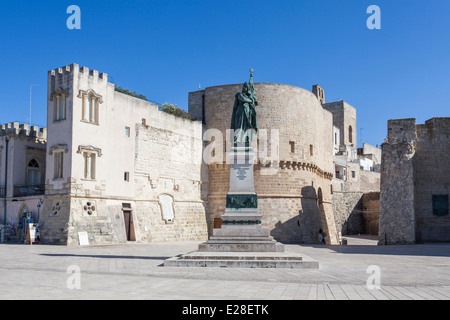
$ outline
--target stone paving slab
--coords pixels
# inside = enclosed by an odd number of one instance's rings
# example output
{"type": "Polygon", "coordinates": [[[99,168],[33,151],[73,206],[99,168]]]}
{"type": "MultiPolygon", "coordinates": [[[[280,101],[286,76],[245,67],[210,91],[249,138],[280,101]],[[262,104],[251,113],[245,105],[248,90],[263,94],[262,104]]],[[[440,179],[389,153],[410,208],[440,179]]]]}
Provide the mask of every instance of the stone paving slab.
{"type": "Polygon", "coordinates": [[[265,300],[438,300],[450,300],[450,244],[429,244],[409,246],[375,246],[363,241],[360,245],[336,246],[324,246],[286,245],[286,250],[311,257],[319,262],[319,269],[263,269],[241,268],[170,268],[161,266],[166,259],[196,250],[199,242],[137,244],[79,247],[13,245],[7,244],[0,245],[0,285],[3,299],[107,299],[242,300],[252,299],[265,300]],[[380,272],[380,289],[371,289],[369,266],[376,266],[380,272]],[[80,289],[73,288],[75,276],[79,276],[80,289]]]}

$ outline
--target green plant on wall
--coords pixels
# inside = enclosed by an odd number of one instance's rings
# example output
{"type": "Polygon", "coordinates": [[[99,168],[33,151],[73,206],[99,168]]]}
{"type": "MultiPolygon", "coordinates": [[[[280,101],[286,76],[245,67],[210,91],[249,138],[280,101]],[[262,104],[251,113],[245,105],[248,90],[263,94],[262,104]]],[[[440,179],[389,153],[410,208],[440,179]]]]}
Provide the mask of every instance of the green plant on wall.
{"type": "Polygon", "coordinates": [[[185,111],[174,104],[170,104],[166,102],[160,106],[160,110],[179,117],[187,119],[191,119],[191,115],[185,111]]]}
{"type": "Polygon", "coordinates": [[[148,101],[147,97],[143,95],[139,94],[138,94],[135,92],[131,92],[130,90],[121,88],[120,86],[115,86],[115,91],[131,96],[137,98],[147,101],[148,101]]]}

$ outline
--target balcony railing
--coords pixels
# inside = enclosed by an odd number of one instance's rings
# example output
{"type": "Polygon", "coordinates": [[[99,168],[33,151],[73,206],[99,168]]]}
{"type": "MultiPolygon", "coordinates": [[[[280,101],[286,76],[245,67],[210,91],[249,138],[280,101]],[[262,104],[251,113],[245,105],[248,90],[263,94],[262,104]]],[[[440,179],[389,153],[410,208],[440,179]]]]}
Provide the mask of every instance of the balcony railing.
{"type": "Polygon", "coordinates": [[[45,193],[45,185],[34,185],[30,186],[24,185],[15,185],[14,188],[14,197],[23,197],[27,196],[44,195],[45,193]]]}
{"type": "Polygon", "coordinates": [[[0,198],[5,198],[6,194],[6,190],[5,186],[0,186],[0,198]]]}

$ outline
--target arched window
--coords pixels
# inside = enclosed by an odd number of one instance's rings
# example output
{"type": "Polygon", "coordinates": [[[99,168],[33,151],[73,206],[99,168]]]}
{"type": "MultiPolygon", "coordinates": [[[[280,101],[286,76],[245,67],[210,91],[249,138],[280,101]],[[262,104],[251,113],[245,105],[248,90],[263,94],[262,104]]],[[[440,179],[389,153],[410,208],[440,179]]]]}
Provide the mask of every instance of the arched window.
{"type": "Polygon", "coordinates": [[[349,143],[353,143],[353,131],[352,126],[349,126],[349,143]]]}
{"type": "Polygon", "coordinates": [[[39,168],[39,166],[38,162],[34,159],[33,159],[29,162],[28,167],[29,168],[39,168]]]}
{"type": "Polygon", "coordinates": [[[79,97],[83,98],[82,99],[82,121],[95,124],[99,124],[99,104],[102,103],[102,98],[98,95],[92,90],[86,91],[81,91],[79,97]]]}
{"type": "Polygon", "coordinates": [[[60,88],[58,88],[54,94],[53,93],[52,98],[54,102],[54,112],[53,119],[54,121],[58,121],[65,120],[66,118],[66,101],[68,97],[68,93],[60,88]]]}
{"type": "Polygon", "coordinates": [[[27,168],[27,185],[31,186],[40,185],[41,183],[41,171],[39,165],[39,163],[34,159],[33,159],[29,161],[27,168]]]}

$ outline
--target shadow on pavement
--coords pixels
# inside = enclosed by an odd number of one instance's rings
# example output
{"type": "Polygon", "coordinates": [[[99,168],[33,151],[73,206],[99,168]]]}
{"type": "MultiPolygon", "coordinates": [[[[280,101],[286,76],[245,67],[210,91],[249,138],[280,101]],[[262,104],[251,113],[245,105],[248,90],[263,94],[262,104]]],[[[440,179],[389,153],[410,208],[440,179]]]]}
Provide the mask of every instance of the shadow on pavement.
{"type": "Polygon", "coordinates": [[[347,254],[362,254],[385,255],[422,256],[435,256],[450,257],[450,243],[431,243],[407,245],[378,245],[374,237],[360,235],[362,236],[344,236],[348,241],[348,245],[300,245],[303,247],[308,247],[318,249],[327,249],[335,251],[336,253],[347,254]]]}
{"type": "Polygon", "coordinates": [[[117,259],[134,259],[153,260],[165,260],[170,258],[172,257],[161,257],[141,256],[130,256],[110,255],[89,255],[69,254],[39,254],[43,256],[56,257],[71,257],[92,258],[96,258],[117,259]]]}

